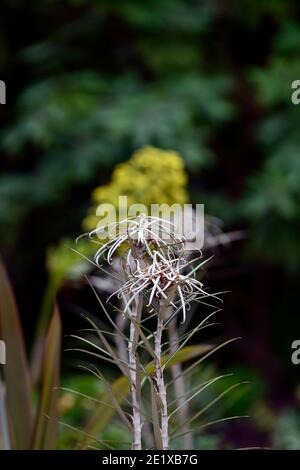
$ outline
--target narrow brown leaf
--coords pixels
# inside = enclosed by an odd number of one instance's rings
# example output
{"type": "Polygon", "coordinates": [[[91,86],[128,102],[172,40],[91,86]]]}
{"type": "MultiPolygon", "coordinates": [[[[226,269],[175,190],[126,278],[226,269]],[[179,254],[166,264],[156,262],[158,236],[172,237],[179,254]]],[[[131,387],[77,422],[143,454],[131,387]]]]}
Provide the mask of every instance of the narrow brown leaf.
{"type": "Polygon", "coordinates": [[[5,400],[7,415],[10,427],[10,442],[12,448],[21,450],[29,448],[32,428],[31,399],[31,386],[23,335],[17,307],[10,283],[4,267],[0,259],[0,336],[6,345],[6,365],[2,366],[6,392],[5,400]]]}
{"type": "Polygon", "coordinates": [[[36,420],[32,447],[36,450],[48,450],[55,449],[59,425],[58,416],[58,401],[60,377],[61,334],[61,324],[59,312],[57,307],[56,307],[50,324],[45,346],[45,350],[43,362],[43,368],[42,387],[39,401],[39,405],[36,420]]]}

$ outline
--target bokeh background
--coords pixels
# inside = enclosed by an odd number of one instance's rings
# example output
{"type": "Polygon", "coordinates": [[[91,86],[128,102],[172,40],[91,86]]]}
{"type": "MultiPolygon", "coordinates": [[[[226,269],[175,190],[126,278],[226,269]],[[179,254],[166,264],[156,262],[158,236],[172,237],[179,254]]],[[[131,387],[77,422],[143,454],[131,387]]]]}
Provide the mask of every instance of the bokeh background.
{"type": "MultiPolygon", "coordinates": [[[[200,446],[207,448],[270,446],[280,448],[300,448],[300,367],[291,363],[291,343],[300,337],[299,301],[300,261],[300,157],[299,107],[291,103],[291,83],[300,77],[300,2],[289,0],[151,0],[144,2],[133,0],[110,1],[2,0],[0,23],[0,78],[7,84],[7,104],[1,107],[0,162],[0,236],[1,252],[17,298],[28,349],[31,345],[45,294],[54,270],[59,279],[58,299],[65,332],[69,333],[79,323],[76,315],[81,307],[88,310],[91,302],[88,291],[79,280],[69,282],[63,278],[71,263],[66,245],[83,231],[82,224],[92,204],[91,196],[95,188],[109,183],[116,165],[128,161],[136,150],[145,146],[174,150],[182,156],[188,176],[188,195],[191,203],[204,203],[206,212],[222,222],[222,231],[241,233],[232,243],[217,247],[207,281],[214,290],[230,291],[224,298],[224,307],[218,318],[220,339],[242,336],[241,341],[227,348],[209,365],[223,372],[231,371],[251,383],[246,392],[225,403],[237,413],[251,415],[250,419],[213,430],[203,436],[200,446]]],[[[83,376],[76,376],[71,360],[63,358],[65,380],[82,382],[79,388],[90,387],[83,376]]],[[[61,405],[73,409],[66,396],[61,405]]],[[[75,410],[72,418],[80,422],[75,410]]]]}

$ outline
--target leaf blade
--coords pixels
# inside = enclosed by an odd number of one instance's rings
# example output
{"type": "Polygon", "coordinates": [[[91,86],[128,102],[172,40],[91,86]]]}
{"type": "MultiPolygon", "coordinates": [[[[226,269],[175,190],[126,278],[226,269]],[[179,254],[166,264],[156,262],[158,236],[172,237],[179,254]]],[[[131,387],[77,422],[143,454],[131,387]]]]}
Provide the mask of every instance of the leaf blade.
{"type": "Polygon", "coordinates": [[[57,436],[59,427],[57,402],[58,402],[60,378],[60,363],[61,341],[61,324],[59,312],[57,307],[55,307],[54,313],[51,321],[46,339],[43,367],[44,372],[43,376],[41,393],[36,421],[32,447],[36,450],[50,450],[55,449],[57,436]]]}
{"type": "Polygon", "coordinates": [[[0,333],[1,339],[6,343],[6,359],[7,363],[3,368],[3,373],[6,391],[5,401],[8,420],[10,424],[10,439],[12,448],[20,450],[24,450],[29,449],[33,422],[32,418],[31,401],[32,391],[23,335],[18,310],[12,289],[5,269],[0,259],[0,333]]]}
{"type": "MultiPolygon", "coordinates": [[[[115,411],[111,407],[109,408],[101,404],[95,414],[87,425],[85,429],[86,434],[93,435],[99,434],[102,432],[114,415],[115,411]]],[[[195,345],[193,346],[187,346],[180,351],[178,358],[175,357],[168,363],[166,368],[168,368],[177,361],[181,363],[191,360],[199,355],[203,354],[213,347],[209,345],[195,345]]],[[[120,405],[125,400],[130,391],[130,383],[127,377],[123,376],[115,381],[111,386],[114,393],[118,397],[120,405]]],[[[77,442],[81,448],[86,448],[89,444],[89,440],[84,436],[77,442]]],[[[150,362],[145,369],[148,375],[152,375],[154,371],[154,363],[150,362]]],[[[110,397],[105,393],[101,398],[102,402],[111,404],[110,397]]],[[[170,353],[163,358],[162,363],[166,363],[170,355],[170,353]]]]}

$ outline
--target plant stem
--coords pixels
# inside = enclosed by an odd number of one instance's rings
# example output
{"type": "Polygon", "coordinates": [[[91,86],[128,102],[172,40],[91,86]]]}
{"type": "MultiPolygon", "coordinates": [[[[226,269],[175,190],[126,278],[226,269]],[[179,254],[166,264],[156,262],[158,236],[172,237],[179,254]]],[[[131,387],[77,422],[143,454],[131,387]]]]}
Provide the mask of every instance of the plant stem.
{"type": "Polygon", "coordinates": [[[127,317],[124,316],[122,312],[118,312],[116,316],[116,320],[115,321],[118,328],[120,329],[116,331],[116,333],[115,342],[118,354],[118,356],[122,361],[127,362],[128,355],[127,342],[123,335],[120,333],[124,333],[124,331],[127,325],[127,317]]]}
{"type": "Polygon", "coordinates": [[[155,334],[155,354],[156,358],[155,365],[155,377],[158,391],[161,402],[161,432],[162,444],[163,450],[168,450],[169,445],[168,430],[168,416],[167,403],[166,390],[163,373],[161,365],[162,343],[163,321],[163,313],[160,311],[157,318],[157,330],[155,334]]]}
{"type": "MultiPolygon", "coordinates": [[[[132,405],[133,437],[132,450],[141,450],[142,446],[141,441],[142,424],[141,413],[141,388],[139,368],[137,353],[137,347],[139,336],[139,329],[133,321],[130,324],[130,335],[128,348],[129,354],[130,380],[132,405]]],[[[142,298],[138,298],[136,302],[135,307],[132,312],[132,316],[135,321],[139,323],[141,318],[143,302],[142,298]]]]}
{"type": "MultiPolygon", "coordinates": [[[[189,411],[189,405],[185,403],[185,386],[184,379],[182,376],[182,368],[180,363],[174,363],[171,367],[171,374],[173,379],[174,385],[174,393],[176,400],[177,407],[179,408],[178,413],[178,420],[183,436],[183,446],[185,450],[191,450],[193,447],[193,442],[192,435],[190,431],[188,423],[189,411]]],[[[178,334],[176,326],[176,319],[174,318],[168,325],[168,332],[170,348],[171,353],[175,352],[178,346],[178,334]]]]}

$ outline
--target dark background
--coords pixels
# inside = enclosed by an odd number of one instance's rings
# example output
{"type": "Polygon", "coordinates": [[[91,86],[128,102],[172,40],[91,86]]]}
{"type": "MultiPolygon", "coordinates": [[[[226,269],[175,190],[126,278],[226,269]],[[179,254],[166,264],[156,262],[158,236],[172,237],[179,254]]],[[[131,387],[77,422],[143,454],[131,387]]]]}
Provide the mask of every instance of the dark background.
{"type": "MultiPolygon", "coordinates": [[[[135,149],[148,144],[176,150],[183,156],[189,176],[189,191],[192,202],[205,203],[206,212],[223,220],[223,231],[243,230],[244,238],[218,250],[208,279],[214,288],[228,291],[220,318],[223,337],[242,336],[242,341],[226,350],[219,360],[219,368],[238,368],[255,383],[250,400],[255,419],[244,427],[232,430],[234,445],[271,445],[275,429],[299,429],[299,368],[291,363],[291,342],[300,337],[299,303],[300,225],[300,157],[299,108],[291,103],[291,83],[300,77],[300,7],[298,1],[262,0],[234,0],[88,1],[83,0],[26,2],[21,0],[3,0],[1,5],[0,30],[0,78],[7,84],[7,105],[1,107],[0,164],[0,235],[1,251],[16,293],[29,347],[47,280],[46,256],[49,246],[57,244],[63,237],[74,237],[82,231],[82,221],[90,204],[90,194],[95,187],[107,182],[116,163],[127,160],[135,149]]],[[[71,311],[77,296],[63,289],[59,297],[66,331],[72,322],[71,311]]],[[[296,431],[291,432],[292,447],[296,431]]]]}

